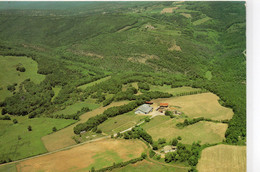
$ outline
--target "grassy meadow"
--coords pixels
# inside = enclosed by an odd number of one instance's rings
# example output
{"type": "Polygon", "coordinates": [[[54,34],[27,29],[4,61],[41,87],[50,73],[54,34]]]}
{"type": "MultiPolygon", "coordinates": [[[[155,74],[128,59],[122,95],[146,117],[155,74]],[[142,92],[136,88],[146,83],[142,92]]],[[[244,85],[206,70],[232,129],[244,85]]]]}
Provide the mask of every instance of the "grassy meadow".
{"type": "Polygon", "coordinates": [[[111,118],[110,118],[100,125],[97,127],[100,129],[105,133],[108,134],[116,133],[124,130],[134,126],[140,122],[146,117],[145,115],[135,114],[134,111],[132,111],[127,113],[111,118]]]}
{"type": "Polygon", "coordinates": [[[242,146],[224,145],[216,145],[218,146],[209,147],[203,150],[201,156],[201,157],[197,166],[197,169],[201,172],[206,172],[210,171],[219,172],[245,172],[246,170],[246,146],[242,146]]]}
{"type": "Polygon", "coordinates": [[[110,139],[104,139],[92,143],[88,143],[70,149],[39,157],[38,157],[20,162],[17,166],[18,171],[45,171],[51,168],[52,170],[57,172],[62,171],[89,171],[93,167],[97,169],[113,165],[114,161],[116,163],[129,160],[135,158],[140,157],[141,153],[145,150],[146,146],[143,142],[136,140],[128,140],[116,139],[118,140],[110,139]]]}
{"type": "Polygon", "coordinates": [[[155,91],[166,92],[174,95],[182,93],[188,93],[194,91],[199,91],[202,89],[198,88],[186,87],[187,86],[175,88],[171,88],[171,86],[170,85],[166,85],[160,86],[151,85],[150,87],[151,91],[155,91]]]}
{"type": "Polygon", "coordinates": [[[0,101],[2,101],[7,97],[12,96],[12,94],[8,89],[7,91],[7,86],[12,84],[17,83],[16,89],[20,88],[19,87],[19,84],[25,80],[26,79],[30,78],[34,83],[38,84],[42,81],[44,80],[45,76],[40,74],[37,74],[38,66],[37,62],[36,62],[30,58],[17,56],[1,56],[0,54],[0,87],[3,89],[0,89],[0,101]],[[26,69],[25,72],[21,72],[16,70],[17,66],[21,66],[26,69]]]}
{"type": "Polygon", "coordinates": [[[227,124],[208,122],[206,122],[202,121],[188,126],[181,129],[180,129],[175,125],[179,122],[183,121],[185,119],[174,119],[176,118],[171,119],[170,117],[164,116],[158,116],[154,118],[148,123],[146,123],[142,125],[145,130],[152,136],[154,140],[158,140],[160,138],[166,138],[167,142],[174,138],[181,136],[182,138],[181,142],[187,144],[192,144],[192,143],[197,141],[201,141],[202,144],[209,143],[216,143],[221,142],[225,138],[224,135],[227,128],[227,124]]]}
{"type": "Polygon", "coordinates": [[[85,89],[88,87],[92,86],[96,84],[98,84],[111,78],[111,76],[108,76],[106,77],[93,82],[82,85],[77,88],[79,88],[84,90],[85,89]]]}
{"type": "Polygon", "coordinates": [[[20,119],[23,117],[15,118],[17,117],[11,117],[18,120],[18,124],[15,124],[11,121],[0,121],[1,128],[0,133],[0,156],[4,158],[11,158],[12,160],[16,160],[32,156],[43,153],[47,151],[44,145],[41,140],[41,136],[42,137],[53,132],[51,128],[55,127],[59,130],[75,122],[74,120],[56,119],[44,118],[40,118],[28,119],[24,117],[26,119],[20,119]],[[29,124],[32,128],[32,131],[28,131],[29,124]]]}

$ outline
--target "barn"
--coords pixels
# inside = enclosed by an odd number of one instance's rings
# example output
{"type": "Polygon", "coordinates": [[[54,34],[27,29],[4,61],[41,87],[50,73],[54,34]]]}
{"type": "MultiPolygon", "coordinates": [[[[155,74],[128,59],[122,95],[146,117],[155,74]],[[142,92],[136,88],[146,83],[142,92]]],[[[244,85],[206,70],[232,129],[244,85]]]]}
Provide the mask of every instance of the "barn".
{"type": "Polygon", "coordinates": [[[135,114],[140,114],[141,113],[146,114],[150,113],[153,109],[152,106],[151,108],[149,104],[144,104],[142,105],[136,109],[135,114]]]}

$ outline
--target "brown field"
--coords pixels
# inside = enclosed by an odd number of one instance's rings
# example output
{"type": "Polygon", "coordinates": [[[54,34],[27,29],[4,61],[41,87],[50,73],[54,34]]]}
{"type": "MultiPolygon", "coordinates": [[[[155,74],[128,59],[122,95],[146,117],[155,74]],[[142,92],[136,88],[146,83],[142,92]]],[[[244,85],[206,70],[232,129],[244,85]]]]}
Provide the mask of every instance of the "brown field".
{"type": "Polygon", "coordinates": [[[38,157],[23,161],[17,164],[17,172],[38,171],[51,171],[56,172],[75,171],[82,170],[87,171],[92,165],[97,169],[105,167],[113,164],[113,162],[127,161],[131,159],[139,157],[144,150],[146,146],[143,142],[136,140],[124,140],[106,139],[102,140],[85,144],[71,149],[58,152],[51,154],[38,157]],[[100,161],[101,163],[97,163],[100,161]]]}
{"type": "Polygon", "coordinates": [[[74,124],[56,132],[46,136],[42,137],[42,140],[45,146],[48,151],[52,151],[56,150],[69,146],[74,145],[76,144],[74,140],[72,138],[75,134],[74,135],[73,128],[79,123],[86,122],[89,118],[102,113],[107,109],[114,106],[118,106],[129,103],[127,102],[129,101],[123,101],[119,102],[114,102],[109,105],[110,106],[102,107],[98,108],[92,111],[86,113],[80,116],[80,121],[74,124]]]}
{"type": "Polygon", "coordinates": [[[216,146],[210,147],[203,150],[202,153],[201,158],[198,163],[197,168],[200,172],[209,172],[207,171],[214,172],[246,172],[246,146],[240,146],[222,145],[218,145],[216,146]]]}
{"type": "Polygon", "coordinates": [[[192,118],[198,117],[202,117],[209,118],[215,120],[220,120],[231,119],[233,115],[233,113],[232,109],[221,106],[218,101],[219,97],[212,93],[203,93],[201,94],[191,95],[165,99],[165,98],[153,100],[153,102],[157,103],[158,104],[162,102],[168,103],[172,106],[176,106],[180,107],[179,110],[183,112],[188,116],[192,118]]]}

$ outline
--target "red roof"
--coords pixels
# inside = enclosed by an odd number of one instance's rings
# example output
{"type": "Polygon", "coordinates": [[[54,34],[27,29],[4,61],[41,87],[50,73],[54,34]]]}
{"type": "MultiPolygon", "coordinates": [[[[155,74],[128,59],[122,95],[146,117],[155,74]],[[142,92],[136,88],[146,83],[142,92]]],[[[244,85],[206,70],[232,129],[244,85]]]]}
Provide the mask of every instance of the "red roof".
{"type": "Polygon", "coordinates": [[[146,101],[146,104],[152,104],[154,103],[150,101],[146,101]]]}
{"type": "Polygon", "coordinates": [[[160,103],[160,106],[164,106],[164,107],[169,105],[167,104],[169,103],[160,103]]]}

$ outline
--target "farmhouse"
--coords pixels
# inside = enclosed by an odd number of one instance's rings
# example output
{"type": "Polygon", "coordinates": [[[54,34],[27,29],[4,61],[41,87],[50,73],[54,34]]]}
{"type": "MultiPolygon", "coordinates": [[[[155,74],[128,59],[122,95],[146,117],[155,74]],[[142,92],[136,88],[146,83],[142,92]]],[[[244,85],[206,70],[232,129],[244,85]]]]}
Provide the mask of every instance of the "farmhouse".
{"type": "Polygon", "coordinates": [[[160,103],[160,105],[161,109],[163,106],[163,108],[167,108],[168,107],[168,103],[160,103]]]}
{"type": "Polygon", "coordinates": [[[147,114],[153,110],[152,106],[151,108],[149,104],[144,104],[142,105],[136,109],[135,114],[141,114],[139,113],[147,114]]]}

